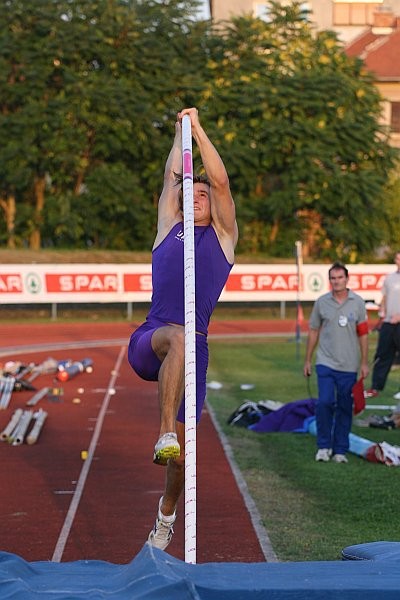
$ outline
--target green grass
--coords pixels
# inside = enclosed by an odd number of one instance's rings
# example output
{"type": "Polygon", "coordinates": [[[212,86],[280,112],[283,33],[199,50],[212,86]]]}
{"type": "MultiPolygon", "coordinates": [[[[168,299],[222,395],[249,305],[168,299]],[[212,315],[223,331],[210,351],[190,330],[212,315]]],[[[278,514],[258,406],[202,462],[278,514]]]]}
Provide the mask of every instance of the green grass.
{"type": "MultiPolygon", "coordinates": [[[[245,400],[258,401],[268,399],[287,402],[309,398],[309,393],[302,373],[304,341],[298,354],[294,339],[258,339],[252,341],[211,341],[208,380],[217,380],[223,384],[222,390],[208,390],[208,400],[215,412],[217,419],[231,446],[237,463],[245,479],[271,540],[274,549],[280,561],[339,560],[341,550],[348,545],[376,541],[400,539],[400,526],[398,516],[398,499],[400,495],[400,468],[371,463],[355,455],[349,454],[349,464],[316,463],[314,457],[316,446],[315,437],[310,434],[278,433],[257,433],[241,428],[227,425],[228,416],[245,400]],[[255,384],[254,390],[244,391],[239,388],[242,383],[255,384]]],[[[384,441],[396,445],[400,444],[400,430],[389,431],[367,427],[353,426],[353,433],[373,441],[384,441]]],[[[397,404],[392,395],[399,390],[400,372],[392,371],[380,404],[397,404]]],[[[316,378],[314,374],[311,380],[311,390],[313,397],[317,394],[316,378]]],[[[373,350],[375,340],[372,335],[370,344],[373,350]]],[[[383,415],[390,411],[371,411],[383,415]]]]}

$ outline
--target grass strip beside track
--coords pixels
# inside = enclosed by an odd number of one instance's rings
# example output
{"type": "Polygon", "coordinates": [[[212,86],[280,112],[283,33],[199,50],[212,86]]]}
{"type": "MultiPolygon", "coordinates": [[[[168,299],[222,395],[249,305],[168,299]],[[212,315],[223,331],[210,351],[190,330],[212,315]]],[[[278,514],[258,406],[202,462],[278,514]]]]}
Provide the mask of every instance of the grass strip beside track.
{"type": "MultiPolygon", "coordinates": [[[[314,459],[316,446],[315,437],[309,434],[277,433],[260,434],[241,428],[227,425],[228,416],[245,400],[271,400],[287,402],[308,398],[309,394],[302,372],[304,356],[304,342],[299,357],[293,338],[256,338],[251,341],[236,342],[210,339],[210,365],[208,379],[224,384],[221,390],[208,389],[208,398],[221,428],[229,440],[235,458],[257,507],[278,559],[284,561],[338,560],[342,549],[349,545],[374,541],[399,539],[398,499],[400,495],[400,468],[370,463],[355,455],[349,455],[349,464],[316,463],[314,459]],[[253,390],[244,391],[239,387],[244,383],[256,385],[253,390]]],[[[385,441],[394,445],[400,445],[400,432],[353,426],[353,433],[376,442],[385,441]]],[[[400,375],[395,371],[390,374],[384,395],[373,404],[397,404],[392,395],[399,390],[400,375]]],[[[313,397],[317,392],[315,374],[310,382],[313,397]]],[[[371,352],[375,340],[371,337],[371,352]]]]}

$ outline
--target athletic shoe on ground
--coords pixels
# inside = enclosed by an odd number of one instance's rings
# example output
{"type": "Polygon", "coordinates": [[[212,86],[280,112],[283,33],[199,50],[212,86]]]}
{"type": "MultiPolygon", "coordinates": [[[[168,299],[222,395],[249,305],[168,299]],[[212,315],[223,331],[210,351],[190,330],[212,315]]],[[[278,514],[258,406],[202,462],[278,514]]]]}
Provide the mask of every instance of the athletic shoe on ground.
{"type": "Polygon", "coordinates": [[[160,508],[162,503],[162,498],[160,498],[158,512],[154,527],[148,536],[148,540],[152,546],[156,547],[163,550],[168,546],[171,541],[174,532],[173,529],[173,525],[176,519],[176,510],[172,515],[167,517],[163,515],[160,508]]]}
{"type": "Polygon", "coordinates": [[[364,393],[364,397],[367,398],[374,398],[379,396],[379,391],[375,389],[371,388],[372,389],[365,390],[364,393]]]}
{"type": "Polygon", "coordinates": [[[324,462],[328,462],[330,459],[331,455],[331,451],[330,449],[322,448],[317,451],[315,458],[316,461],[324,462]]]}
{"type": "Polygon", "coordinates": [[[341,454],[335,454],[332,459],[333,462],[340,463],[348,463],[348,460],[345,455],[341,454]]]}
{"type": "Polygon", "coordinates": [[[153,460],[154,464],[166,465],[169,459],[174,459],[179,457],[180,453],[180,446],[178,442],[176,433],[169,432],[162,435],[155,446],[153,460]]]}

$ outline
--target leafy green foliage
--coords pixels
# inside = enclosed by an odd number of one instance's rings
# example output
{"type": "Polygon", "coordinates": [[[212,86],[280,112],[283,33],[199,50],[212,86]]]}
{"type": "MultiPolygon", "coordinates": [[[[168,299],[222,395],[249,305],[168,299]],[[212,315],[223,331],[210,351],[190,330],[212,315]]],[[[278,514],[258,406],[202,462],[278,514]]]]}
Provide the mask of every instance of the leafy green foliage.
{"type": "MultiPolygon", "coordinates": [[[[323,258],[354,259],[373,255],[377,247],[394,243],[394,223],[398,212],[394,198],[396,154],[379,124],[380,99],[360,60],[348,59],[333,32],[314,33],[298,2],[286,6],[271,1],[268,22],[248,17],[234,18],[223,27],[194,19],[198,0],[73,0],[9,0],[0,4],[0,157],[0,205],[6,218],[7,198],[15,198],[17,210],[14,226],[8,226],[18,244],[143,249],[151,245],[164,165],[171,144],[176,114],[183,106],[198,106],[202,122],[226,162],[237,207],[241,235],[238,251],[283,256],[291,255],[294,241],[301,238],[310,253],[323,258]],[[379,228],[370,215],[377,214],[379,228]]],[[[0,239],[5,241],[10,233],[0,219],[0,239]]],[[[201,168],[198,152],[194,147],[196,169],[201,168]]]]}
{"type": "Polygon", "coordinates": [[[396,151],[389,146],[387,136],[379,125],[380,99],[370,76],[363,68],[361,61],[348,58],[334,35],[328,31],[315,35],[303,18],[299,2],[287,7],[271,1],[271,20],[267,23],[244,17],[234,18],[220,45],[220,53],[210,65],[211,91],[213,116],[218,125],[217,138],[223,155],[228,157],[228,168],[239,205],[238,216],[245,235],[240,244],[247,250],[265,250],[272,254],[285,255],[297,239],[307,239],[310,235],[310,222],[317,220],[312,248],[314,255],[339,256],[344,259],[370,251],[382,241],[379,229],[368,225],[371,213],[383,210],[387,220],[390,210],[382,202],[389,174],[395,165],[396,151]],[[258,243],[246,234],[248,223],[252,223],[258,243]],[[256,225],[261,223],[269,223],[269,230],[256,225]]]}

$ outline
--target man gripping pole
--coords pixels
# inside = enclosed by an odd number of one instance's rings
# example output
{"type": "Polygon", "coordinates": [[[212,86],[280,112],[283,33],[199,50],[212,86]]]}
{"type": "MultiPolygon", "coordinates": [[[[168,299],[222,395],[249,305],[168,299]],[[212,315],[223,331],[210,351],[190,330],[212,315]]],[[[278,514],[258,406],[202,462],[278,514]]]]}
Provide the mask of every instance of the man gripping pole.
{"type": "Polygon", "coordinates": [[[153,463],[166,465],[166,481],[164,493],[160,499],[155,525],[149,536],[149,543],[164,550],[171,540],[178,501],[184,487],[185,406],[184,395],[185,334],[184,329],[184,255],[182,145],[181,121],[187,114],[190,119],[192,135],[200,153],[206,175],[193,175],[194,240],[196,281],[195,286],[196,305],[195,309],[196,373],[196,423],[199,421],[206,394],[206,376],[208,364],[207,332],[211,316],[234,262],[234,251],[238,237],[234,203],[231,194],[228,175],[222,160],[201,124],[197,108],[187,108],[178,113],[174,141],[165,166],[163,189],[159,200],[157,231],[152,253],[152,302],[146,321],[135,330],[130,339],[128,355],[131,366],[141,378],[151,381],[157,381],[160,407],[160,433],[154,450],[153,463]]]}

